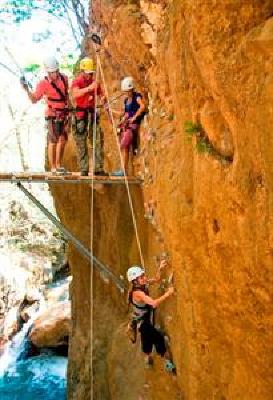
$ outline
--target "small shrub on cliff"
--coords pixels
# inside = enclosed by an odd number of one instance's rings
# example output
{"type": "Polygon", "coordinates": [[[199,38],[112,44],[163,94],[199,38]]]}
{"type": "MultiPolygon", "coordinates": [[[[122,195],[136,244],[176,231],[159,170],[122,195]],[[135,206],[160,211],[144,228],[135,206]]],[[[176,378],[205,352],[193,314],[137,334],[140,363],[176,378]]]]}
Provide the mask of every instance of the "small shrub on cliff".
{"type": "Polygon", "coordinates": [[[196,149],[198,153],[207,153],[213,155],[214,155],[214,151],[213,147],[210,142],[209,142],[207,138],[203,137],[198,137],[196,143],[196,149]]]}
{"type": "Polygon", "coordinates": [[[195,123],[192,121],[185,121],[184,126],[184,130],[190,137],[201,132],[202,130],[202,125],[199,123],[195,123]]]}
{"type": "Polygon", "coordinates": [[[196,140],[195,144],[196,150],[199,154],[208,154],[219,160],[221,162],[228,162],[232,161],[229,158],[221,156],[213,146],[211,142],[209,140],[200,123],[195,123],[192,121],[185,121],[184,128],[184,130],[190,142],[191,142],[192,137],[195,136],[196,140]]]}

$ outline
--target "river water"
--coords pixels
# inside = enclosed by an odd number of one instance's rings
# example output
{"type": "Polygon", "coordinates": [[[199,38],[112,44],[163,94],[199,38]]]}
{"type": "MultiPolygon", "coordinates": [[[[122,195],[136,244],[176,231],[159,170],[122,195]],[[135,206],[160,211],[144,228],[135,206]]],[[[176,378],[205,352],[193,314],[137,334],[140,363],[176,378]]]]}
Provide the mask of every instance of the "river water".
{"type": "Polygon", "coordinates": [[[67,358],[54,355],[51,351],[46,351],[42,354],[38,356],[27,358],[29,343],[27,338],[27,334],[33,321],[29,319],[29,322],[25,323],[22,329],[7,346],[3,354],[0,359],[0,399],[3,400],[57,400],[66,400],[66,380],[67,358]]]}
{"type": "Polygon", "coordinates": [[[66,400],[66,376],[67,358],[58,356],[48,355],[41,355],[32,358],[19,360],[13,365],[10,366],[7,370],[0,378],[0,399],[5,400],[66,400]]]}
{"type": "MultiPolygon", "coordinates": [[[[12,306],[18,303],[18,299],[22,297],[21,293],[16,291],[20,289],[24,294],[29,281],[31,287],[42,287],[44,271],[52,270],[53,260],[62,250],[61,239],[55,237],[55,230],[49,226],[49,222],[13,187],[11,188],[7,185],[4,190],[0,190],[0,219],[1,225],[0,234],[0,251],[5,255],[6,259],[1,259],[0,275],[5,281],[5,285],[10,284],[12,289],[11,293],[16,290],[15,298],[12,306]],[[25,219],[18,218],[12,222],[10,218],[10,205],[13,200],[18,204],[22,204],[27,214],[25,219]],[[41,271],[41,278],[37,278],[37,282],[31,281],[33,273],[41,271]],[[44,233],[35,232],[31,228],[33,224],[41,227],[44,233]],[[38,256],[32,248],[36,243],[40,246],[38,250],[38,256]],[[26,238],[18,230],[18,226],[22,230],[25,226],[26,238]],[[22,256],[20,256],[21,244],[28,247],[22,250],[22,256]],[[16,231],[17,235],[9,233],[12,228],[16,231]]],[[[15,335],[12,341],[7,344],[4,352],[0,357],[0,400],[66,400],[66,380],[67,358],[54,354],[47,350],[35,357],[28,357],[28,350],[29,346],[27,335],[33,321],[34,315],[31,321],[24,324],[20,332],[15,335]]],[[[54,213],[54,208],[48,191],[36,186],[31,189],[43,203],[54,213]]],[[[64,282],[58,282],[47,286],[50,288],[56,288],[64,282]]],[[[45,283],[49,282],[51,278],[47,273],[45,283]]],[[[55,264],[59,263],[59,258],[56,258],[55,264]]]]}
{"type": "MultiPolygon", "coordinates": [[[[67,358],[55,355],[52,351],[44,349],[42,354],[37,356],[28,358],[29,343],[27,335],[36,316],[43,307],[40,308],[27,323],[24,324],[22,328],[6,346],[4,352],[0,358],[0,400],[66,400],[66,380],[67,358]]],[[[53,287],[57,287],[62,283],[57,283],[49,286],[53,287]]]]}

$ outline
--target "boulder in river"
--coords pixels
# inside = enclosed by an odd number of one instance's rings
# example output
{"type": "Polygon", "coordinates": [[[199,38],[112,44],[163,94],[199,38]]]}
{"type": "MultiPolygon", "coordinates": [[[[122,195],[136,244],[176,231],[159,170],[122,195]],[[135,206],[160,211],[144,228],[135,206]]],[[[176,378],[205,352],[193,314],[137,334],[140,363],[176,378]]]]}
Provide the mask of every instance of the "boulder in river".
{"type": "Polygon", "coordinates": [[[33,345],[39,348],[59,347],[68,344],[68,339],[70,332],[71,310],[70,302],[66,301],[58,303],[51,307],[41,314],[39,316],[34,322],[29,334],[29,338],[33,345]]]}

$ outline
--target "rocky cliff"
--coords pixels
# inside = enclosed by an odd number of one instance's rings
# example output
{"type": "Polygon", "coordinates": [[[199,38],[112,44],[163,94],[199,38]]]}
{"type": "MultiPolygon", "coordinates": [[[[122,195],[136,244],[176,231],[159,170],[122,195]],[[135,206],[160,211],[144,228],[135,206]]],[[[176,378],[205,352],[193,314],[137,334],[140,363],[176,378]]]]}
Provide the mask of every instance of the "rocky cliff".
{"type": "MultiPolygon", "coordinates": [[[[149,115],[143,127],[141,144],[142,152],[137,161],[137,167],[144,179],[143,187],[134,189],[133,196],[148,272],[154,273],[153,256],[164,251],[170,253],[170,264],[167,275],[173,271],[177,294],[160,309],[158,321],[168,333],[177,368],[177,378],[166,376],[158,359],[153,371],[145,372],[138,350],[129,344],[123,333],[126,319],[124,301],[115,288],[102,282],[95,273],[93,296],[90,296],[90,267],[71,247],[70,258],[73,272],[72,305],[73,320],[69,374],[69,398],[75,400],[89,399],[91,390],[97,400],[147,399],[228,400],[271,400],[273,395],[272,318],[273,196],[272,152],[273,144],[273,5],[271,0],[228,0],[220,2],[215,0],[131,1],[93,0],[94,17],[103,27],[104,41],[100,55],[111,95],[117,91],[121,77],[132,74],[149,101],[149,115]],[[91,347],[94,358],[92,375],[90,352],[91,347]]],[[[94,253],[118,274],[123,274],[129,264],[138,259],[125,188],[110,187],[95,193],[94,234],[94,253]]],[[[59,214],[68,227],[89,246],[90,242],[90,189],[83,186],[75,188],[68,187],[61,192],[53,189],[59,214]]],[[[106,132],[107,168],[113,168],[117,161],[109,128],[106,132]]],[[[75,167],[74,149],[72,142],[66,156],[68,166],[75,167]]],[[[87,49],[92,45],[86,40],[87,49]]]]}

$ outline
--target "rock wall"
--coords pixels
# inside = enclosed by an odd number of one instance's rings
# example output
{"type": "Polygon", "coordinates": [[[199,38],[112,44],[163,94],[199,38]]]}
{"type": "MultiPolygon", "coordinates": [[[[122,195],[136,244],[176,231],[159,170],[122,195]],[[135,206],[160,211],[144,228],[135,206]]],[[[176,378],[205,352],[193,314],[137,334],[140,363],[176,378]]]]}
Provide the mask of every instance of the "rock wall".
{"type": "MultiPolygon", "coordinates": [[[[221,2],[213,0],[133,1],[93,1],[94,15],[101,24],[106,37],[100,55],[111,94],[116,94],[121,76],[130,75],[135,77],[138,86],[149,100],[149,117],[142,130],[141,155],[137,160],[138,168],[144,179],[142,190],[138,189],[134,199],[141,228],[146,263],[150,274],[154,272],[153,256],[165,250],[170,254],[170,266],[167,275],[173,271],[177,294],[161,308],[158,320],[168,333],[177,368],[177,379],[167,377],[157,359],[153,372],[144,372],[139,353],[129,347],[122,330],[125,318],[123,305],[113,287],[106,288],[96,278],[93,302],[89,301],[89,267],[72,249],[70,256],[74,277],[72,293],[74,318],[70,353],[69,384],[69,399],[78,400],[89,397],[91,389],[96,399],[125,399],[250,400],[271,400],[273,395],[272,324],[272,260],[273,252],[272,207],[273,115],[272,111],[273,53],[273,5],[271,0],[228,0],[221,2]],[[94,379],[90,383],[90,339],[94,349],[94,379]],[[93,304],[94,337],[90,338],[90,308],[93,304]]],[[[129,212],[124,206],[125,191],[113,187],[95,195],[95,252],[120,274],[137,258],[129,212]]],[[[87,244],[90,240],[90,192],[85,186],[58,194],[58,210],[64,220],[87,244]]],[[[110,132],[106,127],[107,166],[111,168],[117,163],[110,132]]],[[[73,149],[66,155],[70,161],[73,149]]]]}

